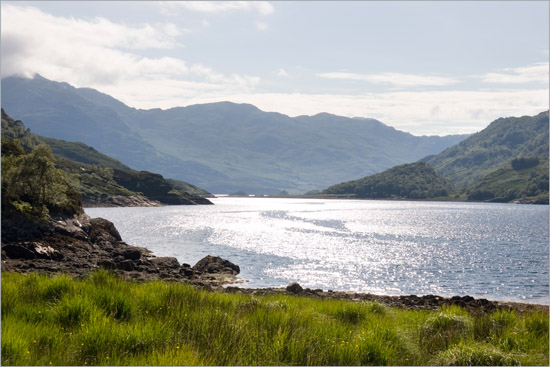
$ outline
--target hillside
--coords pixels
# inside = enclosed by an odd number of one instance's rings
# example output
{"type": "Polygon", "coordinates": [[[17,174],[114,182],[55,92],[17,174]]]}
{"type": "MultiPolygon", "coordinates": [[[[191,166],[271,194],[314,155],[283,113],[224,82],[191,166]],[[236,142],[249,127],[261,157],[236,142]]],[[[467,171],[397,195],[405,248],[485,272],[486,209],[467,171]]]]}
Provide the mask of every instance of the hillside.
{"type": "Polygon", "coordinates": [[[414,161],[431,154],[437,154],[462,140],[467,136],[415,136],[392,128],[374,119],[350,118],[323,113],[313,116],[291,117],[277,113],[262,111],[251,105],[223,102],[168,109],[136,110],[111,97],[89,88],[77,88],[37,76],[33,79],[7,78],[2,80],[2,105],[15,117],[23,120],[35,132],[44,136],[71,141],[81,141],[133,168],[157,172],[167,177],[191,182],[212,192],[227,193],[241,190],[253,194],[277,194],[283,190],[293,194],[326,187],[335,182],[347,181],[365,174],[373,174],[400,164],[414,161]]]}
{"type": "Polygon", "coordinates": [[[446,149],[440,154],[422,159],[433,167],[444,177],[452,181],[459,189],[464,190],[492,172],[508,164],[510,160],[522,156],[540,157],[547,158],[549,150],[549,118],[548,111],[532,116],[500,118],[492,122],[488,127],[464,140],[456,145],[446,149]]]}
{"type": "Polygon", "coordinates": [[[346,182],[331,186],[322,192],[322,194],[359,198],[370,198],[379,199],[394,198],[425,199],[441,197],[446,197],[454,191],[453,185],[447,180],[438,175],[428,164],[421,162],[406,164],[397,166],[380,173],[365,177],[357,180],[346,182]]]}
{"type": "Polygon", "coordinates": [[[81,193],[84,205],[149,205],[154,201],[166,204],[211,204],[204,196],[210,196],[209,193],[192,185],[179,181],[169,182],[159,175],[144,171],[138,172],[82,143],[75,143],[42,137],[33,133],[23,125],[22,121],[15,121],[2,110],[2,143],[4,156],[14,146],[13,141],[17,140],[24,151],[29,153],[41,143],[47,144],[55,156],[55,165],[68,174],[68,178],[74,178],[73,186],[81,193]]]}
{"type": "Polygon", "coordinates": [[[468,200],[484,200],[496,202],[507,202],[514,201],[524,203],[548,204],[549,200],[549,169],[548,158],[523,157],[514,159],[503,167],[492,172],[483,178],[467,190],[468,200]]]}

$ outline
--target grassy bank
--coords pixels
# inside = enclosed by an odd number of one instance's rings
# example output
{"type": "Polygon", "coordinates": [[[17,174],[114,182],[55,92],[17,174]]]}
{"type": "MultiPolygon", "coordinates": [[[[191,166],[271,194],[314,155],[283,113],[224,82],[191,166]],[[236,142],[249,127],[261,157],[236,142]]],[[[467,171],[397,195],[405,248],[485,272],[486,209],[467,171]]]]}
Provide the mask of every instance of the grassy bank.
{"type": "Polygon", "coordinates": [[[518,314],[512,311],[497,311],[491,314],[474,315],[456,307],[432,311],[390,309],[376,303],[357,303],[341,300],[317,299],[284,295],[258,296],[219,293],[198,290],[188,285],[159,282],[138,283],[124,281],[101,270],[85,280],[74,280],[66,276],[53,277],[2,273],[1,344],[1,361],[3,365],[441,365],[548,365],[548,315],[544,313],[518,314]]]}

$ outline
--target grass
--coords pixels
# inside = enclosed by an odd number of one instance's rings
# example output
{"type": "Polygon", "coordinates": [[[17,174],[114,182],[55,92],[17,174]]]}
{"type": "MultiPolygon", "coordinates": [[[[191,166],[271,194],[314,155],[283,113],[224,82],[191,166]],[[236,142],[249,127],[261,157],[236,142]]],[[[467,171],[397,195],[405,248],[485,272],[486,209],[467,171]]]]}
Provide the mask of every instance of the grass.
{"type": "Polygon", "coordinates": [[[491,314],[475,315],[457,307],[449,307],[434,311],[405,310],[388,308],[380,304],[279,295],[257,296],[212,292],[196,289],[188,285],[156,281],[144,283],[124,281],[105,271],[97,271],[87,279],[76,280],[64,275],[52,277],[34,274],[28,275],[2,273],[1,344],[1,363],[5,365],[364,365],[548,365],[548,314],[538,312],[523,314],[500,310],[491,314]]]}

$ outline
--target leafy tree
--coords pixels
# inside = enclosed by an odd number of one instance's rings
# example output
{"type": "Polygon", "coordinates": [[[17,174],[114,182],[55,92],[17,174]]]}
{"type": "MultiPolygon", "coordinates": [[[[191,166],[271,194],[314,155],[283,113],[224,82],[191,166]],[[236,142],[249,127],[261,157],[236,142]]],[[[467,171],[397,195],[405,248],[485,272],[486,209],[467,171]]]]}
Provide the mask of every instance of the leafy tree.
{"type": "Polygon", "coordinates": [[[14,154],[2,156],[2,210],[13,211],[32,217],[39,217],[46,219],[49,215],[64,216],[73,215],[82,211],[80,198],[80,194],[71,186],[69,177],[62,171],[55,168],[55,159],[49,147],[41,143],[30,154],[14,154]]]}

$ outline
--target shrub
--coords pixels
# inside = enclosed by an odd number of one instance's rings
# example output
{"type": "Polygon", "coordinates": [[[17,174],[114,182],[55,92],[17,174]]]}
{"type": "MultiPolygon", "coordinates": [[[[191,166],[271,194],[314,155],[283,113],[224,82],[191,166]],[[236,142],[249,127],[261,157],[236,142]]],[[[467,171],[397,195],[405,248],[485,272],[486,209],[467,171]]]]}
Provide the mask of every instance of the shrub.
{"type": "Polygon", "coordinates": [[[447,350],[440,352],[432,361],[432,365],[457,366],[508,366],[521,365],[520,361],[511,355],[504,353],[490,345],[477,344],[471,345],[458,344],[447,350]]]}
{"type": "Polygon", "coordinates": [[[438,315],[428,318],[420,328],[420,345],[431,353],[440,350],[445,349],[473,333],[473,324],[471,319],[466,315],[452,308],[441,311],[438,315]]]}

